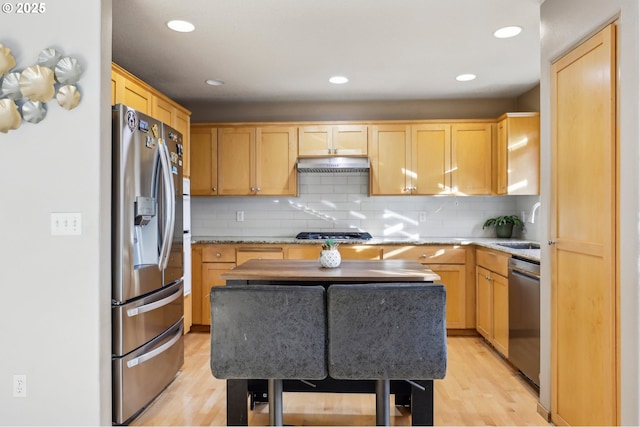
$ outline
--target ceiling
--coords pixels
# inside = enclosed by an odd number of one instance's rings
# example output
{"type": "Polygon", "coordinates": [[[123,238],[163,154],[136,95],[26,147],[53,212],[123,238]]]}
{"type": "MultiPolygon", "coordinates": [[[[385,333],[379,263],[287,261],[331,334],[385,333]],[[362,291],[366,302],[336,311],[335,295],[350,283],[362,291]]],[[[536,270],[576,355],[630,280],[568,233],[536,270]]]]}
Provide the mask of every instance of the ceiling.
{"type": "Polygon", "coordinates": [[[113,0],[113,61],[178,102],[253,102],[458,99],[515,97],[535,86],[539,80],[539,48],[540,40],[539,11],[541,0],[113,0]],[[524,29],[518,37],[498,40],[493,35],[494,30],[507,25],[519,25],[524,29]],[[178,33],[168,29],[165,24],[172,19],[188,20],[197,27],[192,33],[178,33]],[[327,80],[334,75],[344,75],[350,80],[347,84],[333,85],[327,80]],[[478,78],[469,82],[459,82],[454,78],[461,73],[475,73],[478,78]],[[205,85],[207,78],[225,81],[223,86],[205,85]]]}

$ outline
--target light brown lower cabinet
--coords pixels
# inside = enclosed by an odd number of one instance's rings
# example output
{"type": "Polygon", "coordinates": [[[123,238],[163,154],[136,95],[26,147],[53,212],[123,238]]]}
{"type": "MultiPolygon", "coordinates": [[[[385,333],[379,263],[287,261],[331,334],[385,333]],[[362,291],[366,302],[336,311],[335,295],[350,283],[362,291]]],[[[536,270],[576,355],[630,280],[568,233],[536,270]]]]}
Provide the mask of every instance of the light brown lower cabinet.
{"type": "Polygon", "coordinates": [[[192,320],[194,325],[210,325],[210,289],[214,286],[223,286],[226,282],[220,277],[225,273],[236,267],[236,260],[235,247],[228,245],[219,245],[197,244],[192,246],[192,320]]]}
{"type": "MultiPolygon", "coordinates": [[[[360,260],[397,259],[414,260],[426,265],[441,277],[441,282],[445,285],[447,292],[447,329],[475,329],[475,318],[474,251],[472,247],[455,245],[386,245],[344,244],[338,247],[343,260],[360,260]]],[[[319,258],[322,244],[287,244],[283,245],[263,244],[247,245],[231,244],[193,244],[192,257],[193,283],[192,288],[193,302],[193,325],[210,325],[210,303],[209,296],[211,287],[226,285],[221,276],[236,266],[253,258],[272,259],[301,259],[314,260],[319,258]]]]}
{"type": "MultiPolygon", "coordinates": [[[[341,255],[341,259],[346,260],[371,260],[382,259],[382,250],[380,246],[362,245],[340,245],[338,249],[341,255]]],[[[314,259],[318,259],[322,249],[322,245],[313,245],[303,244],[301,245],[290,245],[287,249],[287,259],[305,259],[309,260],[314,259]]]]}
{"type": "Polygon", "coordinates": [[[403,259],[417,261],[428,266],[432,271],[441,277],[440,283],[445,285],[447,298],[446,309],[446,317],[447,329],[466,329],[473,326],[467,323],[467,248],[455,245],[418,245],[414,246],[398,245],[398,246],[384,246],[384,259],[403,259]]]}
{"type": "Polygon", "coordinates": [[[284,253],[282,247],[238,247],[236,250],[236,264],[239,265],[251,259],[284,259],[284,253]]]}
{"type": "Polygon", "coordinates": [[[495,349],[504,356],[508,357],[509,324],[508,262],[510,256],[493,251],[478,249],[476,253],[477,262],[476,271],[476,329],[483,337],[493,345],[495,349]]]}

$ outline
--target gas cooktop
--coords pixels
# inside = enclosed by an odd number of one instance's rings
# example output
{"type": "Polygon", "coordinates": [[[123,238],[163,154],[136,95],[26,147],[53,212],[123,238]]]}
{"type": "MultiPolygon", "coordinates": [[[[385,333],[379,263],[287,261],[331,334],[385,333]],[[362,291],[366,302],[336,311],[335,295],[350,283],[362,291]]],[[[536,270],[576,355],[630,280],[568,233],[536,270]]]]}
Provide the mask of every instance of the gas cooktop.
{"type": "Polygon", "coordinates": [[[373,237],[367,232],[326,232],[301,232],[296,235],[296,239],[307,240],[321,240],[332,239],[340,241],[341,240],[345,241],[350,240],[368,240],[373,237]]]}

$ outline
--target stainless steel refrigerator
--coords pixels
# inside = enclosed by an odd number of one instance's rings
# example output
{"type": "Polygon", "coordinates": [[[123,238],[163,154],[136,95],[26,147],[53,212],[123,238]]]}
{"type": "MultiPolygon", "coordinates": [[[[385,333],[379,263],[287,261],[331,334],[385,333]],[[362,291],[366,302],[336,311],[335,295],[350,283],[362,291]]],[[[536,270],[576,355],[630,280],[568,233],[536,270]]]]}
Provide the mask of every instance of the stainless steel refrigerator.
{"type": "Polygon", "coordinates": [[[112,361],[113,424],[127,424],[147,406],[176,376],[184,361],[183,324],[183,281],[184,261],[183,246],[182,135],[165,124],[123,105],[113,106],[112,209],[112,361]]]}

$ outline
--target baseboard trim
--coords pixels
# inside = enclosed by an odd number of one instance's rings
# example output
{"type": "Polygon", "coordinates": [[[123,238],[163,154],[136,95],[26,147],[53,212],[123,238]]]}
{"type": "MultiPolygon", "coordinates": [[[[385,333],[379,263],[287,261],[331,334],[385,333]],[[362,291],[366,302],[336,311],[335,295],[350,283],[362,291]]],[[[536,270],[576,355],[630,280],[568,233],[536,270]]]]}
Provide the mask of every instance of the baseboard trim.
{"type": "Polygon", "coordinates": [[[548,422],[552,421],[551,420],[550,410],[549,412],[539,401],[537,404],[537,413],[541,416],[548,422]]]}

